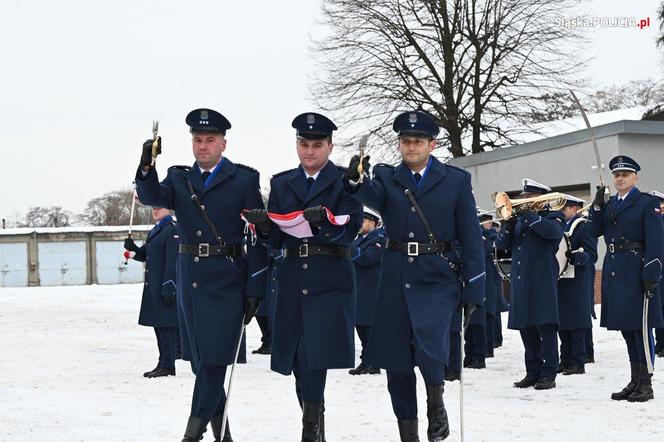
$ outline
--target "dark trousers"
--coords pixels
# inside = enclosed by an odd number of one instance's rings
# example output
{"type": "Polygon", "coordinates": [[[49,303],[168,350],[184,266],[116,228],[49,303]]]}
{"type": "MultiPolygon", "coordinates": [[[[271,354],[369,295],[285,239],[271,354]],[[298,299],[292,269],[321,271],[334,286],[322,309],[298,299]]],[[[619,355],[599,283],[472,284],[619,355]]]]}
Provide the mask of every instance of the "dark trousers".
{"type": "Polygon", "coordinates": [[[154,329],[157,340],[159,355],[159,361],[157,366],[160,368],[173,369],[175,368],[176,345],[176,337],[178,333],[177,329],[173,327],[155,327],[154,329]]]}
{"type": "Polygon", "coordinates": [[[258,324],[262,334],[261,339],[262,343],[269,347],[271,346],[271,332],[268,326],[268,316],[256,316],[256,321],[258,324]]]}
{"type": "Polygon", "coordinates": [[[557,325],[551,324],[537,326],[530,326],[520,330],[521,336],[525,351],[525,362],[527,377],[534,379],[538,379],[542,377],[546,377],[555,379],[557,373],[559,357],[558,352],[557,325]]]}
{"type": "Polygon", "coordinates": [[[486,346],[486,356],[493,356],[494,354],[495,327],[495,319],[493,315],[486,314],[486,341],[487,339],[486,346]]]}
{"type": "Polygon", "coordinates": [[[464,351],[466,356],[473,360],[485,361],[487,346],[486,327],[478,325],[470,324],[467,328],[465,334],[465,340],[464,351]]]}
{"type": "Polygon", "coordinates": [[[361,348],[362,348],[360,356],[361,361],[363,361],[366,347],[371,327],[364,325],[356,325],[355,327],[359,338],[361,343],[361,348]]]}
{"type": "Polygon", "coordinates": [[[449,353],[448,364],[446,367],[447,372],[461,372],[461,339],[460,332],[450,331],[450,349],[449,353]]]}
{"type": "MultiPolygon", "coordinates": [[[[621,332],[626,343],[630,362],[637,363],[646,363],[645,349],[643,343],[643,335],[642,330],[623,330],[621,332]]],[[[651,360],[654,365],[654,341],[652,333],[652,329],[648,329],[648,335],[651,360]]]]}
{"type": "Polygon", "coordinates": [[[497,345],[502,345],[503,341],[502,326],[502,314],[498,311],[495,317],[494,340],[494,344],[497,345]]]}
{"type": "Polygon", "coordinates": [[[590,357],[594,358],[594,350],[593,335],[592,328],[589,328],[585,329],[585,336],[584,340],[585,344],[585,349],[586,357],[590,357]]]}
{"type": "Polygon", "coordinates": [[[655,329],[656,345],[657,352],[663,349],[664,349],[664,328],[657,328],[659,329],[655,329]]]}
{"type": "Polygon", "coordinates": [[[227,366],[223,365],[215,365],[199,364],[196,368],[196,377],[191,409],[191,415],[196,416],[207,422],[213,417],[223,414],[226,397],[224,386],[225,377],[227,366]]]}
{"type": "Polygon", "coordinates": [[[580,366],[584,365],[586,356],[585,341],[586,329],[577,329],[573,330],[559,330],[560,343],[560,365],[563,367],[580,366]]]}
{"type": "Polygon", "coordinates": [[[304,340],[304,336],[301,336],[295,356],[295,361],[293,371],[296,382],[296,393],[300,406],[303,402],[316,403],[324,402],[324,393],[326,381],[327,369],[310,369],[308,365],[305,345],[304,340]]]}
{"type": "Polygon", "coordinates": [[[388,390],[390,394],[393,410],[398,420],[417,419],[416,377],[414,370],[414,365],[417,365],[426,385],[435,386],[443,384],[444,380],[445,368],[444,364],[429,357],[421,350],[411,347],[413,363],[413,369],[408,373],[403,373],[387,370],[388,390]]]}

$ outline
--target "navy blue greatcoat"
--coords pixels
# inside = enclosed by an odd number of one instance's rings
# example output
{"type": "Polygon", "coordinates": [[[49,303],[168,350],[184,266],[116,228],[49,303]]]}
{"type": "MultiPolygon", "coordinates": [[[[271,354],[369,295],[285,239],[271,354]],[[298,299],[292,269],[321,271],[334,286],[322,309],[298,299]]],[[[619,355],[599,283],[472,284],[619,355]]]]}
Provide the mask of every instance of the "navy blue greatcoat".
{"type": "MultiPolygon", "coordinates": [[[[247,254],[232,260],[222,256],[196,257],[191,254],[178,254],[178,298],[183,351],[183,357],[194,362],[212,365],[228,365],[232,363],[244,313],[244,296],[263,299],[265,290],[265,272],[259,272],[266,266],[267,254],[264,247],[249,244],[247,254]]],[[[214,235],[195,207],[186,183],[189,179],[213,223],[227,245],[242,245],[245,225],[240,216],[242,209],[264,208],[260,192],[258,172],[224,158],[207,181],[207,186],[203,181],[199,167],[195,163],[192,167],[176,166],[169,168],[167,177],[160,183],[154,168],[144,177],[141,170],[137,171],[136,180],[139,199],[144,204],[172,209],[176,211],[181,244],[207,243],[217,245],[214,235]]]]}
{"type": "Polygon", "coordinates": [[[487,315],[495,316],[497,310],[498,296],[503,296],[500,294],[501,286],[501,279],[494,264],[494,249],[497,233],[493,228],[487,229],[482,228],[481,232],[484,239],[485,267],[486,272],[485,295],[484,310],[487,315]]]}
{"type": "Polygon", "coordinates": [[[355,266],[356,280],[356,325],[371,326],[381,277],[382,258],[386,243],[385,233],[383,228],[377,228],[370,232],[364,237],[358,237],[353,243],[352,254],[352,260],[355,266]]]}
{"type": "Polygon", "coordinates": [[[539,214],[532,212],[527,212],[518,216],[513,232],[508,231],[504,224],[497,236],[496,243],[499,248],[512,249],[511,286],[511,300],[508,321],[508,329],[522,329],[526,327],[550,324],[559,325],[558,302],[558,287],[559,265],[555,256],[564,233],[564,216],[560,211],[539,214]]]}
{"type": "MultiPolygon", "coordinates": [[[[627,242],[644,242],[645,248],[635,250],[625,250],[612,253],[608,249],[603,262],[602,275],[602,301],[600,325],[611,330],[641,330],[644,292],[642,280],[660,281],[664,251],[664,227],[660,213],[660,203],[658,198],[640,191],[634,186],[618,209],[616,196],[612,196],[600,212],[592,206],[590,211],[591,231],[595,237],[604,236],[605,244],[627,242]]],[[[655,295],[649,302],[649,328],[658,328],[663,326],[661,298],[655,295]]]]}
{"type": "MultiPolygon", "coordinates": [[[[291,372],[298,344],[301,338],[305,346],[308,368],[313,370],[318,369],[349,368],[354,366],[355,282],[354,267],[350,257],[315,255],[304,258],[288,255],[282,261],[279,268],[279,286],[274,309],[271,364],[272,370],[288,376],[291,372]]],[[[313,237],[300,239],[281,232],[274,224],[268,241],[271,247],[278,249],[310,244],[338,245],[350,248],[362,222],[362,206],[344,190],[342,179],[343,169],[328,160],[308,192],[304,170],[300,167],[273,175],[268,205],[268,212],[284,214],[320,205],[328,208],[336,215],[350,215],[350,221],[344,226],[335,226],[326,221],[313,237]]]]}
{"type": "Polygon", "coordinates": [[[176,225],[171,216],[166,216],[148,234],[145,242],[135,253],[134,260],[146,263],[144,271],[144,283],[141,306],[138,323],[145,326],[156,327],[178,327],[177,304],[173,303],[169,305],[164,304],[164,297],[173,297],[177,294],[176,279],[176,264],[179,240],[178,239],[176,225]]]}
{"type": "Polygon", "coordinates": [[[371,332],[365,358],[368,365],[408,374],[412,369],[412,344],[423,351],[429,357],[446,365],[448,361],[451,322],[461,300],[479,305],[484,302],[484,261],[482,240],[469,173],[457,167],[444,164],[432,156],[425,172],[417,185],[409,168],[403,162],[398,166],[378,165],[373,168],[373,179],[364,181],[356,191],[355,196],[366,205],[381,213],[388,239],[403,242],[429,242],[426,229],[403,190],[410,189],[433,229],[437,241],[459,242],[460,254],[453,250],[441,254],[425,254],[414,257],[388,249],[384,251],[382,276],[371,332]],[[467,282],[462,291],[461,278],[467,282]]]}

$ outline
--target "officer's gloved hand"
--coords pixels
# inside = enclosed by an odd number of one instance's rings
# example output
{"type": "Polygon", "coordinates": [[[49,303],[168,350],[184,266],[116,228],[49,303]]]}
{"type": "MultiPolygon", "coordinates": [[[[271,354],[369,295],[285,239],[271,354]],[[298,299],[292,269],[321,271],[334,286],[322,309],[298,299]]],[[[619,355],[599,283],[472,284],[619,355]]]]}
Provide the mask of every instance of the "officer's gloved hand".
{"type": "Polygon", "coordinates": [[[593,206],[595,206],[601,210],[605,205],[606,203],[604,197],[606,190],[606,186],[596,186],[597,191],[596,192],[595,198],[593,202],[593,206]]]}
{"type": "Polygon", "coordinates": [[[260,300],[255,297],[245,297],[244,308],[245,313],[244,324],[248,325],[258,309],[260,304],[260,300]]]}
{"type": "MultiPolygon", "coordinates": [[[[153,139],[148,139],[143,143],[141,159],[140,160],[140,168],[144,169],[151,166],[152,162],[152,149],[153,139]]],[[[161,152],[161,137],[157,137],[158,149],[158,154],[162,153],[161,152]]]]}
{"type": "Polygon", "coordinates": [[[503,224],[508,232],[514,232],[515,226],[517,222],[517,216],[513,216],[507,220],[503,222],[503,224]]]}
{"type": "Polygon", "coordinates": [[[162,298],[162,302],[167,306],[173,305],[175,302],[176,297],[175,293],[166,293],[161,295],[162,298]]]}
{"type": "MultiPolygon", "coordinates": [[[[351,159],[348,167],[343,177],[347,180],[357,182],[361,176],[358,171],[358,167],[360,164],[360,155],[354,155],[351,159]]],[[[368,173],[370,166],[370,156],[364,156],[363,161],[362,161],[364,173],[368,173]]]]}
{"type": "Polygon", "coordinates": [[[140,249],[139,248],[134,242],[132,238],[128,237],[124,239],[124,246],[125,250],[136,252],[140,249]]]}
{"type": "Polygon", "coordinates": [[[657,281],[649,280],[643,280],[642,282],[644,289],[645,292],[651,297],[657,285],[657,281]]]}
{"type": "Polygon", "coordinates": [[[465,330],[470,324],[471,316],[473,312],[477,309],[477,305],[467,302],[461,301],[457,310],[462,313],[463,327],[465,330]]]}
{"type": "Polygon", "coordinates": [[[265,236],[269,235],[272,226],[271,221],[268,216],[268,211],[264,209],[253,209],[244,211],[244,216],[247,220],[249,222],[254,225],[256,229],[260,234],[265,236]]]}
{"type": "Polygon", "coordinates": [[[323,224],[327,216],[326,211],[324,207],[319,205],[320,206],[311,207],[304,210],[303,215],[305,219],[309,222],[311,227],[314,229],[320,228],[323,224]]]}

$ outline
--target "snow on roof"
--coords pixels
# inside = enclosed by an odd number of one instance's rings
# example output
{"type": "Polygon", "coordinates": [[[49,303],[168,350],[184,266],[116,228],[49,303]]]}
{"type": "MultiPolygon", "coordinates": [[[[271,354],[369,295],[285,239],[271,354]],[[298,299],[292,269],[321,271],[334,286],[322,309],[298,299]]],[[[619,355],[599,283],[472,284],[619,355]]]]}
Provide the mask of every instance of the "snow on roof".
{"type": "MultiPolygon", "coordinates": [[[[39,234],[43,233],[47,234],[70,233],[122,232],[125,232],[129,230],[129,226],[73,226],[71,227],[24,227],[18,228],[0,229],[0,235],[27,235],[35,233],[39,234]]],[[[149,231],[154,225],[140,225],[131,227],[133,231],[149,231]]]]}

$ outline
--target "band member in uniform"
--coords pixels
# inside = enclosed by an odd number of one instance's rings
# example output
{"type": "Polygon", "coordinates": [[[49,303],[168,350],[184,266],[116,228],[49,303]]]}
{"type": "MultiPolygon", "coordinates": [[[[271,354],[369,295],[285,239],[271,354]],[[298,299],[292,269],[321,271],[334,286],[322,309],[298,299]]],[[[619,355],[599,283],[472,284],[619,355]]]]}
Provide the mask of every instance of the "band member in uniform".
{"type": "Polygon", "coordinates": [[[664,326],[660,296],[652,296],[661,278],[664,256],[664,225],[662,221],[659,199],[652,195],[640,192],[636,186],[640,167],[636,161],[628,156],[620,155],[612,159],[609,164],[617,194],[611,197],[607,203],[604,199],[605,187],[599,187],[590,212],[591,229],[595,237],[603,236],[607,247],[602,270],[602,304],[600,325],[610,330],[620,330],[626,343],[631,367],[631,380],[623,390],[612,394],[611,398],[615,400],[627,400],[633,402],[644,402],[654,398],[651,375],[648,371],[642,327],[643,322],[644,296],[650,296],[647,323],[650,354],[653,350],[651,329],[664,326]]]}
{"type": "MultiPolygon", "coordinates": [[[[505,283],[502,276],[496,271],[497,300],[494,318],[495,323],[493,341],[493,349],[501,347],[503,343],[502,322],[502,313],[509,312],[509,304],[505,296],[505,289],[504,287],[505,283]]],[[[502,225],[499,220],[494,219],[492,226],[495,231],[499,232],[502,225]]]]}
{"type": "Polygon", "coordinates": [[[143,245],[138,247],[130,237],[126,238],[124,244],[125,249],[129,251],[132,259],[145,263],[144,274],[145,278],[139,320],[140,325],[154,327],[159,351],[159,362],[154,370],[144,373],[144,377],[151,378],[175,375],[175,362],[177,350],[178,320],[176,298],[177,289],[176,284],[176,263],[179,241],[175,222],[171,216],[169,210],[161,207],[152,207],[152,218],[157,224],[150,230],[143,245]]]}
{"type": "Polygon", "coordinates": [[[586,201],[567,194],[566,203],[562,210],[566,220],[565,233],[568,237],[570,242],[570,248],[566,255],[574,269],[574,278],[560,278],[558,282],[558,302],[560,322],[559,333],[561,343],[560,348],[560,362],[558,371],[566,375],[581,374],[585,373],[585,341],[586,329],[592,327],[590,306],[590,299],[594,294],[594,266],[597,259],[597,240],[592,234],[585,218],[578,213],[586,201]]]}
{"type": "MultiPolygon", "coordinates": [[[[176,210],[180,240],[178,263],[178,299],[183,339],[183,358],[191,360],[196,374],[191,410],[183,442],[200,440],[210,420],[215,440],[221,440],[222,415],[225,403],[224,382],[227,366],[233,363],[240,334],[243,315],[245,324],[251,320],[265,292],[265,272],[260,271],[266,266],[267,256],[264,248],[248,242],[246,255],[242,247],[245,225],[240,216],[243,209],[264,208],[260,192],[258,171],[235,163],[222,155],[226,148],[226,132],[232,125],[222,114],[210,109],[197,109],[187,114],[186,121],[192,135],[192,148],[196,161],[192,167],[176,166],[169,168],[167,177],[160,183],[153,164],[152,151],[153,140],[146,140],[136,178],[138,196],[142,203],[176,210]]],[[[232,441],[228,427],[223,441],[232,441]]]]}
{"type": "Polygon", "coordinates": [[[355,274],[351,257],[351,245],[362,223],[362,205],[345,191],[342,180],[344,170],[328,159],[333,150],[332,133],[337,127],[326,117],[316,113],[304,113],[294,119],[292,125],[296,130],[296,149],[301,164],[296,168],[272,176],[268,210],[256,210],[245,213],[246,219],[254,225],[261,241],[268,243],[274,249],[285,248],[285,256],[279,270],[279,287],[274,316],[271,363],[272,370],[285,375],[295,374],[297,396],[303,411],[302,442],[324,442],[324,392],[328,368],[354,368],[355,274]],[[285,214],[302,210],[314,236],[299,238],[283,232],[270,219],[267,213],[285,214]],[[334,224],[328,211],[335,215],[348,215],[350,219],[345,225],[334,224]]]}
{"type": "MultiPolygon", "coordinates": [[[[558,352],[557,331],[559,322],[557,281],[559,274],[559,267],[556,256],[564,230],[564,216],[558,211],[550,211],[545,203],[540,207],[530,207],[505,222],[497,236],[496,244],[500,248],[512,250],[511,285],[511,299],[507,328],[519,330],[525,350],[526,377],[513,384],[517,388],[527,388],[533,386],[539,390],[555,388],[555,382],[558,366],[558,352]]],[[[525,198],[542,195],[551,192],[550,188],[526,177],[523,181],[523,191],[521,195],[525,198]]]]}
{"type": "Polygon", "coordinates": [[[368,157],[353,156],[346,174],[346,186],[363,203],[381,213],[389,240],[383,259],[383,270],[373,323],[365,358],[367,363],[387,370],[388,388],[402,441],[418,441],[418,429],[415,366],[418,366],[426,384],[428,426],[427,433],[429,441],[441,441],[449,435],[449,424],[443,401],[444,373],[448,362],[450,326],[454,312],[463,308],[466,319],[483,303],[485,273],[482,241],[471,184],[470,174],[463,169],[439,162],[431,153],[435,147],[439,128],[435,120],[423,110],[401,113],[392,124],[398,136],[402,161],[398,166],[378,165],[373,169],[373,179],[361,174],[357,167],[361,164],[365,173],[369,168],[368,157]]]}
{"type": "Polygon", "coordinates": [[[361,363],[356,367],[348,372],[353,375],[372,374],[380,374],[380,369],[367,366],[364,362],[364,353],[371,327],[381,274],[383,252],[385,247],[386,241],[384,229],[378,227],[380,220],[379,214],[365,206],[362,228],[352,246],[352,259],[355,266],[356,280],[356,331],[361,341],[362,349],[360,357],[361,363]]]}
{"type": "MultiPolygon", "coordinates": [[[[664,357],[664,328],[656,328],[655,330],[656,342],[654,351],[658,357],[664,357]]],[[[652,191],[651,194],[655,196],[659,199],[660,203],[660,209],[664,201],[664,194],[658,191],[652,191]]],[[[664,290],[658,285],[656,289],[659,293],[661,301],[662,299],[663,308],[664,310],[664,290]]],[[[661,215],[664,216],[664,214],[661,215]]]]}
{"type": "Polygon", "coordinates": [[[485,329],[486,337],[486,342],[485,357],[494,357],[495,318],[498,307],[498,301],[499,291],[502,285],[502,280],[496,269],[494,261],[495,240],[497,235],[496,231],[493,227],[493,217],[491,213],[484,212],[480,212],[479,217],[482,235],[484,239],[486,279],[484,308],[486,325],[485,329]]]}

